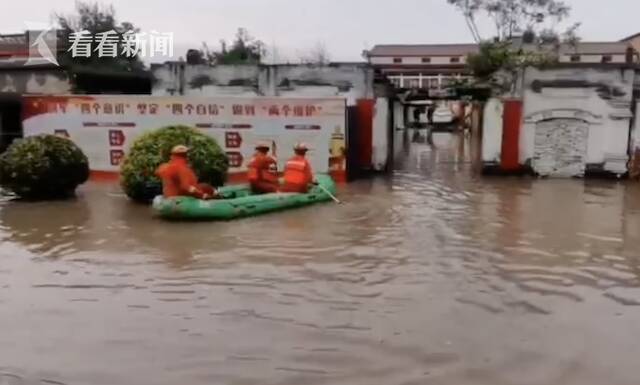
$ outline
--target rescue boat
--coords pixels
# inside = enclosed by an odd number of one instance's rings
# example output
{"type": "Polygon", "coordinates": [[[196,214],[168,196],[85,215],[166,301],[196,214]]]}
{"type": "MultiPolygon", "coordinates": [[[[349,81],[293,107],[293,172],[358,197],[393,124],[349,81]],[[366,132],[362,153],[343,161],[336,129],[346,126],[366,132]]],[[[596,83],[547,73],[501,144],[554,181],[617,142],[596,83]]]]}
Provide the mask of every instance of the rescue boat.
{"type": "Polygon", "coordinates": [[[190,197],[181,197],[165,198],[159,195],[153,200],[152,209],[156,215],[164,219],[179,220],[229,220],[310,205],[331,200],[331,197],[323,188],[335,195],[336,187],[330,176],[326,175],[316,175],[318,185],[310,188],[309,192],[304,194],[296,193],[275,193],[255,195],[251,193],[248,185],[238,185],[221,187],[218,192],[224,199],[202,200],[190,197]]]}

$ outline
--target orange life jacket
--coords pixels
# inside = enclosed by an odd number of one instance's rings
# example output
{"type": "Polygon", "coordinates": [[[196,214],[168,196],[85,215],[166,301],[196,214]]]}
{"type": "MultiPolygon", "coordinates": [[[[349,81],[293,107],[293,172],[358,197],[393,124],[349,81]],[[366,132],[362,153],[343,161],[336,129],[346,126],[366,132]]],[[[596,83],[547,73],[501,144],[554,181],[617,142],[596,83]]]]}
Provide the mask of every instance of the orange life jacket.
{"type": "Polygon", "coordinates": [[[190,167],[186,158],[181,156],[173,156],[168,162],[159,166],[155,174],[162,180],[163,188],[163,194],[165,197],[186,196],[191,196],[200,197],[202,194],[198,185],[197,176],[190,167]]]}
{"type": "Polygon", "coordinates": [[[258,153],[250,161],[248,165],[248,171],[247,176],[250,183],[265,182],[278,184],[277,165],[276,160],[270,156],[258,153]]]}
{"type": "Polygon", "coordinates": [[[284,190],[291,191],[306,192],[309,184],[313,181],[313,175],[311,167],[307,159],[301,155],[295,155],[286,162],[284,173],[284,190]]]}

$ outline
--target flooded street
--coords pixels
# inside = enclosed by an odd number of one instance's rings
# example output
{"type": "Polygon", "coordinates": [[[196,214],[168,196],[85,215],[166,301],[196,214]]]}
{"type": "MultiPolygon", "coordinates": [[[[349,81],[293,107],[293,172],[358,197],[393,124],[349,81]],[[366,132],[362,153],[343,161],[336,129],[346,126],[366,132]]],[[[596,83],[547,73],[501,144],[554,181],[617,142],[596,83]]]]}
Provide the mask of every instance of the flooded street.
{"type": "Polygon", "coordinates": [[[332,203],[226,223],[168,223],[152,218],[147,207],[131,204],[114,185],[93,183],[83,186],[76,201],[48,203],[3,202],[0,209],[0,384],[191,384],[340,384],[625,385],[639,384],[640,330],[640,184],[604,180],[537,180],[530,178],[480,177],[474,170],[470,146],[455,135],[435,134],[432,147],[412,132],[405,140],[396,137],[396,145],[404,149],[392,176],[355,182],[340,189],[341,206],[332,203]]]}

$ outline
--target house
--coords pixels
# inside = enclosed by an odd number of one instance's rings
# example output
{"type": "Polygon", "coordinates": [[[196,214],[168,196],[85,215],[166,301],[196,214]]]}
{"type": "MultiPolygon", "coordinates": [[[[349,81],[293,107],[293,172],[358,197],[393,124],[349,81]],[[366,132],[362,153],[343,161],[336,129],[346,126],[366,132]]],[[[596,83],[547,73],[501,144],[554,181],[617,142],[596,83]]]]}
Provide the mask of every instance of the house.
{"type": "Polygon", "coordinates": [[[442,89],[456,79],[469,78],[471,74],[466,65],[466,59],[469,54],[478,52],[478,44],[438,44],[416,45],[395,45],[377,45],[365,53],[369,62],[381,75],[385,76],[398,88],[404,89],[413,88],[442,89]]]}
{"type": "Polygon", "coordinates": [[[63,68],[40,57],[34,53],[35,48],[28,45],[28,33],[24,33],[0,35],[0,93],[29,94],[42,94],[69,93],[71,89],[71,83],[63,68]]]}
{"type": "MultiPolygon", "coordinates": [[[[478,44],[425,44],[421,45],[377,45],[364,53],[369,62],[379,74],[386,76],[398,89],[443,89],[456,80],[469,79],[471,74],[466,64],[467,56],[478,52],[479,48],[478,44]]],[[[580,42],[574,45],[570,44],[563,44],[557,48],[560,63],[586,63],[619,64],[635,61],[633,44],[638,44],[634,51],[640,51],[640,34],[631,42],[624,41],[618,42],[580,42]]],[[[546,48],[531,44],[522,44],[522,49],[535,51],[546,48]]]]}
{"type": "Polygon", "coordinates": [[[61,43],[60,33],[55,31],[50,35],[41,35],[39,31],[27,31],[17,34],[0,34],[0,93],[29,94],[67,94],[71,93],[92,94],[114,93],[119,94],[151,94],[151,78],[149,73],[145,71],[115,71],[108,68],[80,65],[73,63],[63,64],[61,58],[66,52],[69,45],[65,42],[61,43]],[[60,64],[51,61],[41,56],[40,45],[36,43],[41,36],[51,41],[45,41],[46,49],[55,47],[53,54],[60,64]]]}
{"type": "MultiPolygon", "coordinates": [[[[637,56],[638,51],[639,53],[640,51],[640,33],[637,33],[620,40],[621,43],[625,43],[631,46],[634,50],[637,56]]],[[[636,55],[636,59],[637,61],[637,57],[636,55]]]]}

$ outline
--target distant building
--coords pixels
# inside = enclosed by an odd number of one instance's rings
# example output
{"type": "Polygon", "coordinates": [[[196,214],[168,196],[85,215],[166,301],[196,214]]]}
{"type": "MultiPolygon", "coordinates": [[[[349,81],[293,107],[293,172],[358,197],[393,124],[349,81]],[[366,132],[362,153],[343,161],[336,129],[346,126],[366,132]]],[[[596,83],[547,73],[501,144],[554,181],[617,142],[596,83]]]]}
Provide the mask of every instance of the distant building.
{"type": "MultiPolygon", "coordinates": [[[[470,78],[471,74],[466,64],[466,59],[469,54],[478,52],[478,44],[426,44],[424,45],[376,45],[369,51],[365,52],[369,62],[379,73],[385,76],[399,89],[433,89],[440,90],[446,88],[452,81],[470,78]]],[[[617,64],[635,61],[633,51],[640,51],[640,33],[620,42],[581,42],[575,45],[563,44],[559,49],[559,62],[564,63],[590,63],[617,64]]],[[[539,46],[531,44],[523,44],[522,48],[528,50],[539,50],[539,46]]]]}
{"type": "Polygon", "coordinates": [[[10,34],[0,35],[0,93],[29,94],[42,94],[69,93],[72,87],[67,75],[63,68],[42,59],[31,60],[27,66],[31,48],[28,44],[27,32],[19,34],[10,34]]]}
{"type": "MultiPolygon", "coordinates": [[[[0,34],[0,93],[27,94],[67,94],[71,93],[92,94],[151,94],[151,78],[149,73],[144,71],[138,72],[112,71],[107,68],[94,68],[89,66],[69,68],[62,65],[57,65],[46,60],[38,57],[37,46],[29,44],[29,33],[35,31],[28,31],[18,34],[0,34]]],[[[60,59],[67,49],[68,45],[61,41],[59,33],[56,56],[60,59]]]]}
{"type": "Polygon", "coordinates": [[[374,68],[384,75],[398,88],[411,88],[444,89],[452,80],[468,78],[470,73],[466,65],[467,56],[478,51],[478,44],[433,44],[431,45],[377,45],[366,53],[369,62],[374,68]]]}
{"type": "Polygon", "coordinates": [[[640,33],[636,33],[636,34],[626,37],[619,42],[628,44],[634,49],[634,53],[636,54],[635,60],[638,61],[638,57],[637,55],[640,51],[640,33]]]}

